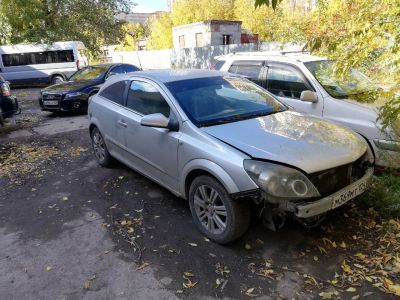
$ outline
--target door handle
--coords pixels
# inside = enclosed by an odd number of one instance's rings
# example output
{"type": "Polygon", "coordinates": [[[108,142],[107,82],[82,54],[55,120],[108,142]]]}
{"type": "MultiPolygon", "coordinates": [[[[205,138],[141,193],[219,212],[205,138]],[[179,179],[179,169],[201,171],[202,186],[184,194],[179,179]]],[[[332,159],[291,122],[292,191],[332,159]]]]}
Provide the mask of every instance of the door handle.
{"type": "Polygon", "coordinates": [[[122,120],[118,120],[118,124],[123,127],[126,128],[127,127],[127,123],[124,123],[126,122],[122,120]]]}

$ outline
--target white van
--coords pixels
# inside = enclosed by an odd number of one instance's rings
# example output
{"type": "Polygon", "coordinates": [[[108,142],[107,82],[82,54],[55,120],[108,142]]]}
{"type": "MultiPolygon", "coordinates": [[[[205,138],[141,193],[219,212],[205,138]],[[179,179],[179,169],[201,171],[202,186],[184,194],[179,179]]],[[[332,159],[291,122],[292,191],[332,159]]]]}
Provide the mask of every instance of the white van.
{"type": "Polygon", "coordinates": [[[376,165],[380,167],[389,167],[400,169],[400,118],[391,126],[382,131],[382,124],[378,118],[379,114],[376,107],[368,105],[352,100],[356,94],[377,87],[364,75],[355,69],[350,69],[350,81],[342,83],[336,81],[332,72],[333,62],[326,59],[302,53],[280,52],[243,52],[217,57],[214,68],[232,73],[243,75],[268,90],[284,103],[299,111],[322,117],[349,127],[364,137],[368,142],[376,157],[376,165]]]}
{"type": "Polygon", "coordinates": [[[46,45],[42,44],[38,45],[20,45],[0,46],[0,75],[10,82],[14,85],[49,83],[57,83],[68,79],[68,77],[81,68],[87,65],[87,59],[83,53],[86,49],[83,43],[78,41],[67,41],[63,42],[56,42],[51,45],[46,45]]]}

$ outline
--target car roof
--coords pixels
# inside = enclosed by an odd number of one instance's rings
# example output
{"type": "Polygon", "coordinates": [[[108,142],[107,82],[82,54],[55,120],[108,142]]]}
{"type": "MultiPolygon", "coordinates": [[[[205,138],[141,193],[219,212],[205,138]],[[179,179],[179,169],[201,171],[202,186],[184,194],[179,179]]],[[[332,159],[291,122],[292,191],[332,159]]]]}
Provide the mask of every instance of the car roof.
{"type": "Polygon", "coordinates": [[[292,51],[294,52],[270,51],[257,51],[255,52],[242,52],[232,53],[222,56],[215,57],[216,60],[230,60],[234,61],[243,60],[264,60],[284,62],[290,62],[294,63],[299,62],[303,62],[301,63],[315,61],[326,60],[326,58],[312,55],[302,52],[292,51]]]}
{"type": "Polygon", "coordinates": [[[165,83],[184,80],[214,77],[230,75],[228,76],[235,76],[225,72],[210,70],[190,69],[163,69],[161,70],[138,71],[136,72],[126,74],[127,78],[136,77],[145,77],[160,82],[165,83]]]}

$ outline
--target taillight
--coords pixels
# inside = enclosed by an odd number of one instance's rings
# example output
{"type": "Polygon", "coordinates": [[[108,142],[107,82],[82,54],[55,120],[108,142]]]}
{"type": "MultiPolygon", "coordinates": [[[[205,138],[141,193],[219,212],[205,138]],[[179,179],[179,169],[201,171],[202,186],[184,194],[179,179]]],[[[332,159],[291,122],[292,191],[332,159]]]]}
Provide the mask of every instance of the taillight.
{"type": "Polygon", "coordinates": [[[1,87],[2,96],[7,97],[11,96],[11,94],[9,86],[6,84],[2,84],[1,87]]]}
{"type": "Polygon", "coordinates": [[[76,61],[77,70],[80,70],[79,64],[79,60],[76,61]]]}

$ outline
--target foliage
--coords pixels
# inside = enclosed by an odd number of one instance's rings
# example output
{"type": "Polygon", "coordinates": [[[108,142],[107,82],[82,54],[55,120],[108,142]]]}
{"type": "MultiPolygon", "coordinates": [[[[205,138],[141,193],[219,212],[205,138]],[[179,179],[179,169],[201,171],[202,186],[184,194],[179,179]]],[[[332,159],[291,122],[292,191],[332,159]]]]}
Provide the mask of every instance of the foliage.
{"type": "Polygon", "coordinates": [[[132,51],[137,50],[138,42],[142,39],[146,37],[147,33],[147,28],[144,26],[138,23],[128,23],[121,26],[123,31],[124,37],[120,44],[116,49],[116,50],[123,51],[132,51]]]}
{"type": "Polygon", "coordinates": [[[400,217],[400,177],[391,175],[381,175],[375,176],[370,189],[366,193],[366,194],[360,197],[360,202],[374,208],[383,216],[388,217],[392,216],[396,217],[400,217]]]}
{"type": "MultiPolygon", "coordinates": [[[[11,1],[7,0],[0,0],[0,7],[1,15],[10,29],[7,42],[14,43],[49,43],[61,40],[78,40],[83,41],[87,48],[96,52],[101,44],[114,44],[122,37],[121,22],[116,19],[115,15],[120,12],[127,12],[132,4],[131,0],[103,0],[101,1],[91,0],[15,0],[11,1]]],[[[2,42],[5,40],[2,36],[2,42]]]]}
{"type": "Polygon", "coordinates": [[[149,39],[147,46],[148,49],[163,49],[172,48],[172,30],[173,24],[169,13],[165,13],[153,18],[150,22],[149,26],[151,29],[149,39]]]}

